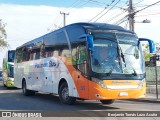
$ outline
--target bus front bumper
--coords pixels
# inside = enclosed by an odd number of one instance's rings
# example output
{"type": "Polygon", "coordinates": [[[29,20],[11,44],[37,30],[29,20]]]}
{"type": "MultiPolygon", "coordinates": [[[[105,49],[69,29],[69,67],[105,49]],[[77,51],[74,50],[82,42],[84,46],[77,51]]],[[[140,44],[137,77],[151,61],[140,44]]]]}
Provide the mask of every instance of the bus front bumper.
{"type": "Polygon", "coordinates": [[[6,86],[9,87],[16,87],[14,85],[14,81],[8,80],[6,82],[6,86]]]}

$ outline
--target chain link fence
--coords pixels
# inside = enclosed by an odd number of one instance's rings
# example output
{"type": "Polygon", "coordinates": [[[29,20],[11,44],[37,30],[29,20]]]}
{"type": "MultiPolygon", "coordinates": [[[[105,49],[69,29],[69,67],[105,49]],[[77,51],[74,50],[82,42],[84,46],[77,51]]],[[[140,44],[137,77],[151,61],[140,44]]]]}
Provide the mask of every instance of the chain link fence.
{"type": "Polygon", "coordinates": [[[146,67],[146,76],[147,88],[147,92],[148,94],[152,94],[156,96],[159,96],[157,95],[158,93],[160,98],[160,66],[155,66],[153,67],[146,67]]]}

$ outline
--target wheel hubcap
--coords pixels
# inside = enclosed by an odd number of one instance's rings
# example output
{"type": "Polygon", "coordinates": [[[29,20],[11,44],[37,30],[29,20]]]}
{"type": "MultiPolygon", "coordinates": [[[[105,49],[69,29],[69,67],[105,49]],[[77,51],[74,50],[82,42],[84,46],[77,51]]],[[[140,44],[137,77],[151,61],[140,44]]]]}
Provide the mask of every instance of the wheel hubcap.
{"type": "Polygon", "coordinates": [[[67,99],[69,96],[68,88],[64,88],[62,91],[62,97],[64,100],[68,100],[67,99]]]}

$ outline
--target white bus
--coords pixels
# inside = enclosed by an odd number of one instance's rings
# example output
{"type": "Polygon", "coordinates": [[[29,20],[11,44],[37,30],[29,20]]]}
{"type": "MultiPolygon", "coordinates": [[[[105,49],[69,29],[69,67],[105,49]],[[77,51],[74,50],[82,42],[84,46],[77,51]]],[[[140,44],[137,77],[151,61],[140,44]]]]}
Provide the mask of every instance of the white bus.
{"type": "MultiPolygon", "coordinates": [[[[140,98],[144,97],[146,92],[145,71],[145,66],[141,46],[139,42],[145,39],[138,39],[136,34],[123,28],[119,26],[112,25],[101,23],[76,23],[67,26],[38,38],[24,44],[16,49],[15,66],[15,75],[14,73],[15,81],[15,86],[22,89],[24,95],[34,95],[37,91],[51,93],[59,95],[60,101],[66,104],[72,104],[78,99],[96,100],[100,100],[104,104],[111,104],[116,99],[121,99],[140,98]]],[[[149,40],[151,50],[153,50],[153,41],[149,40]]]]}

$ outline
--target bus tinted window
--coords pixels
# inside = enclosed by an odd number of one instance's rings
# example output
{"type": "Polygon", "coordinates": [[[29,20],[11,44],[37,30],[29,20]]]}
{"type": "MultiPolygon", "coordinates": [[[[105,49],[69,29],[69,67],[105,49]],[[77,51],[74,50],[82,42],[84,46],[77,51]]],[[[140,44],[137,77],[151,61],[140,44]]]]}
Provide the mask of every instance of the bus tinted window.
{"type": "Polygon", "coordinates": [[[53,56],[56,57],[58,57],[59,53],[59,51],[58,50],[54,50],[53,52],[53,56]]]}
{"type": "Polygon", "coordinates": [[[47,58],[48,57],[52,57],[53,55],[54,47],[47,47],[49,48],[45,48],[45,57],[47,58]]]}
{"type": "Polygon", "coordinates": [[[64,32],[62,30],[61,32],[55,33],[50,33],[48,36],[44,38],[44,44],[47,46],[52,46],[55,45],[53,46],[58,45],[68,45],[67,39],[64,32]]]}
{"type": "Polygon", "coordinates": [[[79,39],[81,35],[85,34],[84,28],[83,30],[82,27],[77,26],[73,26],[68,29],[67,30],[69,38],[71,43],[78,41],[80,41],[80,39],[79,39]]]}
{"type": "Polygon", "coordinates": [[[17,50],[16,53],[16,62],[18,63],[22,62],[22,49],[21,48],[17,50]]]}
{"type": "Polygon", "coordinates": [[[28,49],[25,47],[22,49],[22,55],[23,53],[22,57],[23,56],[22,60],[24,61],[28,61],[29,59],[30,58],[28,49]]]}
{"type": "Polygon", "coordinates": [[[14,62],[15,50],[11,50],[9,51],[8,52],[8,62],[14,62]]]}
{"type": "Polygon", "coordinates": [[[30,59],[28,60],[33,60],[34,58],[34,53],[32,52],[30,52],[30,59]]]}
{"type": "Polygon", "coordinates": [[[36,50],[35,53],[35,60],[40,59],[40,50],[36,50]]]}
{"type": "Polygon", "coordinates": [[[77,53],[77,47],[76,47],[72,49],[72,64],[75,66],[77,63],[78,54],[77,53]]]}

